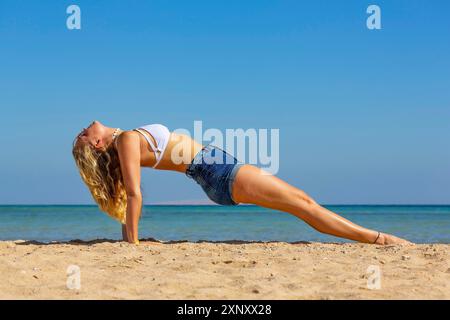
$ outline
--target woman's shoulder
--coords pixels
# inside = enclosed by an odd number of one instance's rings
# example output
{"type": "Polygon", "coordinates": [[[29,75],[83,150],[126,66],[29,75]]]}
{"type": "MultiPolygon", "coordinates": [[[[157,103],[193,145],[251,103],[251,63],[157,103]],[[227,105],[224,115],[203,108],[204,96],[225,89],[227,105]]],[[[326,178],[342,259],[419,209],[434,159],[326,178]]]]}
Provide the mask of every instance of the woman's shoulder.
{"type": "Polygon", "coordinates": [[[139,133],[134,130],[123,130],[117,137],[114,142],[117,149],[118,148],[133,145],[137,143],[139,143],[139,133]]]}
{"type": "Polygon", "coordinates": [[[132,137],[138,136],[138,131],[137,133],[136,129],[131,129],[133,130],[122,130],[118,136],[117,135],[117,139],[130,139],[128,138],[132,137]]]}

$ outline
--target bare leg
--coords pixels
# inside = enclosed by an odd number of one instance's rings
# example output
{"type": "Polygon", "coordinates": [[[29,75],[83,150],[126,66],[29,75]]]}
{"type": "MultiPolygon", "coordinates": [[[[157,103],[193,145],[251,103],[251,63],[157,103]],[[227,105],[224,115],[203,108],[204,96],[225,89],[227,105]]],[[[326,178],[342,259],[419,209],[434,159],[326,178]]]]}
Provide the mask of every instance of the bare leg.
{"type": "MultiPolygon", "coordinates": [[[[235,202],[242,203],[253,204],[264,207],[290,213],[301,219],[320,232],[348,239],[366,243],[373,243],[378,236],[378,232],[373,230],[367,229],[356,224],[319,205],[304,192],[292,186],[280,179],[263,171],[256,167],[249,165],[245,165],[238,172],[233,187],[233,198],[235,202]]],[[[379,244],[406,244],[410,242],[387,234],[381,233],[376,243],[379,244]]]]}

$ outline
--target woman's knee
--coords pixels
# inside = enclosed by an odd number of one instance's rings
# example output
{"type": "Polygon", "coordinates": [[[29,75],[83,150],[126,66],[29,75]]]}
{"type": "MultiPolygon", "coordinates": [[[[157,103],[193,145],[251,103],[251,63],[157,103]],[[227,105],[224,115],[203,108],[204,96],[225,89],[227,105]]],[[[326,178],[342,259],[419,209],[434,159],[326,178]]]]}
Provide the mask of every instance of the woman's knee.
{"type": "Polygon", "coordinates": [[[318,205],[314,199],[312,198],[302,190],[298,189],[296,189],[292,191],[292,195],[291,196],[293,200],[299,206],[306,209],[310,209],[318,205]]]}

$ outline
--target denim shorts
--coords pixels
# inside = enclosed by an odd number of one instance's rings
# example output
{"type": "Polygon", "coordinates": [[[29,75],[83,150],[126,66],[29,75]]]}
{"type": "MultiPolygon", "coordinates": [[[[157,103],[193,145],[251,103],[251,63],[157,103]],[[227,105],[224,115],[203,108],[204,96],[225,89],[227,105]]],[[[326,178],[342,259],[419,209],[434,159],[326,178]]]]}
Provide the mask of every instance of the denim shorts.
{"type": "Polygon", "coordinates": [[[195,156],[187,170],[186,175],[198,183],[202,188],[210,200],[221,205],[238,205],[232,198],[232,190],[235,177],[239,169],[244,164],[239,162],[236,158],[219,148],[212,145],[209,145],[205,147],[195,156]]]}

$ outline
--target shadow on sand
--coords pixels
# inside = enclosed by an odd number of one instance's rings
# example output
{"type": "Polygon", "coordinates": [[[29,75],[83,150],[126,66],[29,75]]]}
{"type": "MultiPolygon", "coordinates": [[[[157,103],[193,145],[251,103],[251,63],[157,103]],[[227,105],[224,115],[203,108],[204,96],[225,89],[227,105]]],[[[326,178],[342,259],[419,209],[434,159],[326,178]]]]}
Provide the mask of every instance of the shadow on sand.
{"type": "MultiPolygon", "coordinates": [[[[305,241],[286,242],[284,241],[256,241],[234,240],[221,240],[217,241],[203,240],[194,241],[182,240],[162,241],[152,238],[139,239],[141,244],[149,243],[168,244],[191,243],[196,243],[229,244],[233,245],[250,244],[278,243],[299,244],[311,244],[311,242],[305,241]]],[[[28,240],[17,242],[16,241],[16,245],[59,245],[63,244],[72,245],[91,245],[103,243],[125,243],[124,241],[118,240],[109,239],[105,239],[85,240],[75,239],[68,241],[62,241],[44,242],[32,240],[28,240]]]]}

